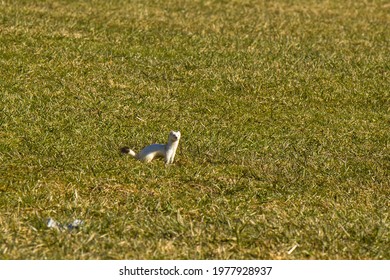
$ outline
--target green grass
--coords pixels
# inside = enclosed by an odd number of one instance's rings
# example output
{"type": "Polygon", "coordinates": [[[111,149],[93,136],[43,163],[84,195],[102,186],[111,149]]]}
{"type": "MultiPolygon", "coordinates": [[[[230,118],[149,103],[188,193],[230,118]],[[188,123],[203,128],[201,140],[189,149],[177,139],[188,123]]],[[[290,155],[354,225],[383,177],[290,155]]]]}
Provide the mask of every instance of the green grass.
{"type": "Polygon", "coordinates": [[[0,259],[390,259],[390,117],[389,70],[390,6],[387,1],[318,1],[312,0],[238,1],[143,1],[7,1],[0,3],[0,259]],[[119,147],[126,145],[138,150],[150,143],[164,143],[171,129],[182,131],[182,137],[175,164],[166,168],[161,160],[146,165],[119,154],[119,147]],[[80,229],[67,233],[47,228],[45,222],[50,217],[64,223],[81,218],[85,223],[80,229]]]}

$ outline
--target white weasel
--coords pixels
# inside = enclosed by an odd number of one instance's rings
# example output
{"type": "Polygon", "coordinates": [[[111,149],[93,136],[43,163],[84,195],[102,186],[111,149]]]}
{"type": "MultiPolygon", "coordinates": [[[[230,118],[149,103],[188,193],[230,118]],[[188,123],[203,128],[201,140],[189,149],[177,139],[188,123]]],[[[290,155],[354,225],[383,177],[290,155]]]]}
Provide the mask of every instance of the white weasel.
{"type": "Polygon", "coordinates": [[[154,144],[147,146],[143,149],[137,154],[132,150],[127,147],[120,148],[123,154],[129,154],[135,158],[141,161],[145,162],[149,162],[158,157],[164,157],[166,164],[171,164],[173,163],[176,152],[179,142],[181,135],[180,131],[171,131],[169,135],[167,144],[154,144]]]}

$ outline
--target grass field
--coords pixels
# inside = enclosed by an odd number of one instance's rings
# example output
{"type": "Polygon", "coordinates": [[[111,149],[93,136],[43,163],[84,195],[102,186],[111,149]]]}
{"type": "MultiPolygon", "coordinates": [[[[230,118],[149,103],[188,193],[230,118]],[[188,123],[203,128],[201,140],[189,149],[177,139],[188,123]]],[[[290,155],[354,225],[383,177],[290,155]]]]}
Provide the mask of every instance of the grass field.
{"type": "Polygon", "coordinates": [[[178,0],[160,1],[145,0],[37,1],[6,1],[0,3],[0,259],[390,259],[390,41],[390,5],[388,1],[245,0],[227,1],[178,0]],[[119,154],[119,148],[125,144],[137,151],[147,144],[165,142],[170,130],[181,130],[182,136],[175,164],[166,167],[162,160],[144,164],[119,154]],[[65,224],[79,218],[84,221],[83,227],[69,232],[48,228],[45,221],[50,217],[65,224]]]}

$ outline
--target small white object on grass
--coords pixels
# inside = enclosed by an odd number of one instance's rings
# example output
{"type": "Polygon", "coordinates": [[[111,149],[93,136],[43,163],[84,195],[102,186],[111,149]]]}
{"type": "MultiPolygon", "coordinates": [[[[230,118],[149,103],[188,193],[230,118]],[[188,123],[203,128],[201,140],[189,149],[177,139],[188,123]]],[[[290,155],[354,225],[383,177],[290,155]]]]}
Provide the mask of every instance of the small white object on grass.
{"type": "Polygon", "coordinates": [[[49,218],[46,223],[48,228],[54,228],[60,231],[67,230],[71,231],[69,230],[77,229],[82,225],[85,223],[81,220],[77,219],[73,221],[73,222],[66,225],[63,225],[55,220],[51,218],[49,218]]]}

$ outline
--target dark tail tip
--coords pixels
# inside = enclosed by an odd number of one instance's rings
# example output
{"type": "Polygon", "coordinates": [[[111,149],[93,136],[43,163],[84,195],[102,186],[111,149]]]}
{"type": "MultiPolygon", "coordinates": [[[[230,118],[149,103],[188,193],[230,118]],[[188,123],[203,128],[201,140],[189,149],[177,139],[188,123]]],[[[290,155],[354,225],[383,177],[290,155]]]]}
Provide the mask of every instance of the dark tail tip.
{"type": "Polygon", "coordinates": [[[120,150],[121,153],[124,154],[129,154],[130,150],[130,148],[128,147],[122,147],[120,150]]]}

